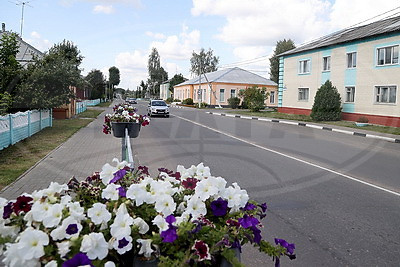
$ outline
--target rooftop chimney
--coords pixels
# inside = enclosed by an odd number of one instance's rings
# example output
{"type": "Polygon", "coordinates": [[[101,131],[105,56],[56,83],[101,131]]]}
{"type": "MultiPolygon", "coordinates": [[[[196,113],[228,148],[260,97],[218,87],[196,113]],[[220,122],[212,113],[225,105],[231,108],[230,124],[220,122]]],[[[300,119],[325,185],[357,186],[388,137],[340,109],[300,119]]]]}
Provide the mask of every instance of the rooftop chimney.
{"type": "Polygon", "coordinates": [[[5,23],[2,23],[2,32],[5,32],[5,23]]]}

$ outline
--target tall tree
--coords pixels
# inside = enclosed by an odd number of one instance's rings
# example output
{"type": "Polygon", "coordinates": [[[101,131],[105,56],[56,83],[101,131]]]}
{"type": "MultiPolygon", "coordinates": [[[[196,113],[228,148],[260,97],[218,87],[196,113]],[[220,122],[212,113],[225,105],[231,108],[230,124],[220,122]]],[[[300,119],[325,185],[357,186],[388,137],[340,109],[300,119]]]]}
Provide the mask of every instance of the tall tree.
{"type": "Polygon", "coordinates": [[[71,41],[67,40],[64,39],[61,43],[57,44],[50,48],[48,53],[49,55],[56,54],[60,56],[70,62],[70,64],[75,65],[77,68],[82,63],[83,57],[80,51],[76,45],[71,41]]]}
{"type": "Polygon", "coordinates": [[[109,81],[112,86],[114,86],[119,85],[120,81],[120,72],[118,68],[114,66],[109,68],[109,81]]]}
{"type": "Polygon", "coordinates": [[[19,73],[22,67],[20,65],[16,60],[16,56],[19,50],[18,34],[14,33],[4,33],[0,41],[0,94],[6,92],[12,92],[17,83],[19,79],[19,73]]]}
{"type": "Polygon", "coordinates": [[[149,54],[148,65],[148,76],[149,74],[148,85],[150,90],[150,94],[153,96],[159,95],[160,85],[160,84],[166,80],[168,80],[168,74],[160,64],[160,56],[156,48],[153,47],[150,56],[149,54]]]}
{"type": "Polygon", "coordinates": [[[277,41],[273,56],[270,59],[270,79],[275,82],[278,83],[279,77],[279,59],[278,55],[285,52],[295,48],[295,46],[294,42],[290,39],[286,40],[287,39],[285,39],[277,41]]]}
{"type": "Polygon", "coordinates": [[[206,73],[216,71],[218,70],[219,57],[213,55],[214,52],[210,47],[208,51],[203,50],[205,49],[203,47],[198,54],[193,51],[192,56],[190,60],[191,66],[190,72],[196,75],[200,75],[200,73],[206,73]]]}
{"type": "Polygon", "coordinates": [[[93,99],[103,98],[105,93],[105,86],[106,82],[103,74],[100,70],[94,69],[89,72],[85,78],[85,79],[90,90],[90,98],[93,99]]]}

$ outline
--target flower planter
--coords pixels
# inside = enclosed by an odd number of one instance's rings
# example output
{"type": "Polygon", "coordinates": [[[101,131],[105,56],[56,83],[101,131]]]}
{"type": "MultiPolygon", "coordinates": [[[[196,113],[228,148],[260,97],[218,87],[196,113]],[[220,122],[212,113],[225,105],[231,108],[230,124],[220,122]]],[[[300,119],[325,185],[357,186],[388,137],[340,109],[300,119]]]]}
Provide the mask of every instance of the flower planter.
{"type": "Polygon", "coordinates": [[[141,128],[141,124],[137,123],[119,122],[112,122],[112,129],[114,137],[121,138],[125,136],[125,128],[129,129],[128,130],[128,134],[130,138],[134,138],[138,137],[141,128]]]}
{"type": "MultiPolygon", "coordinates": [[[[219,265],[221,267],[233,267],[233,265],[229,262],[228,262],[223,256],[219,265]]],[[[232,251],[233,249],[235,253],[235,257],[239,260],[237,261],[241,262],[241,254],[239,249],[238,248],[233,248],[232,251]]]]}
{"type": "Polygon", "coordinates": [[[355,121],[356,126],[361,127],[368,126],[368,123],[356,122],[355,121]]]}

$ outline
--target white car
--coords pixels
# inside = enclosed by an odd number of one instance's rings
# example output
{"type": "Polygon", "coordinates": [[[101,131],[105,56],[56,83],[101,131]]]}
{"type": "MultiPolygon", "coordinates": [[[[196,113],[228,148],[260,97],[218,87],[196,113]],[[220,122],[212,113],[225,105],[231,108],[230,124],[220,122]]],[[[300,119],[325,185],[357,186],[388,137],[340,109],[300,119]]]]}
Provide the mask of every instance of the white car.
{"type": "Polygon", "coordinates": [[[151,100],[148,106],[148,108],[147,112],[150,117],[154,115],[161,115],[167,117],[169,117],[169,107],[164,100],[151,100]]]}

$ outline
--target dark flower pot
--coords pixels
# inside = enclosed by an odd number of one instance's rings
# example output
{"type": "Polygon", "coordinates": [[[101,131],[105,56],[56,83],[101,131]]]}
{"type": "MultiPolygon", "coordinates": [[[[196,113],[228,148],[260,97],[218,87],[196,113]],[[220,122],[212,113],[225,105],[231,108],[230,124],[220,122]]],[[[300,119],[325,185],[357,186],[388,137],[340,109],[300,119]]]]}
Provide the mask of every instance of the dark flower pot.
{"type": "Polygon", "coordinates": [[[121,138],[123,138],[125,135],[125,128],[129,129],[128,130],[128,134],[130,138],[134,138],[138,137],[141,128],[141,124],[137,123],[119,122],[112,122],[112,129],[114,137],[121,138]]]}
{"type": "MultiPolygon", "coordinates": [[[[221,267],[231,267],[234,266],[223,257],[221,257],[220,262],[218,266],[221,267]]],[[[233,252],[234,250],[235,256],[238,260],[240,263],[241,261],[241,254],[239,249],[237,248],[232,248],[233,252]]]]}

